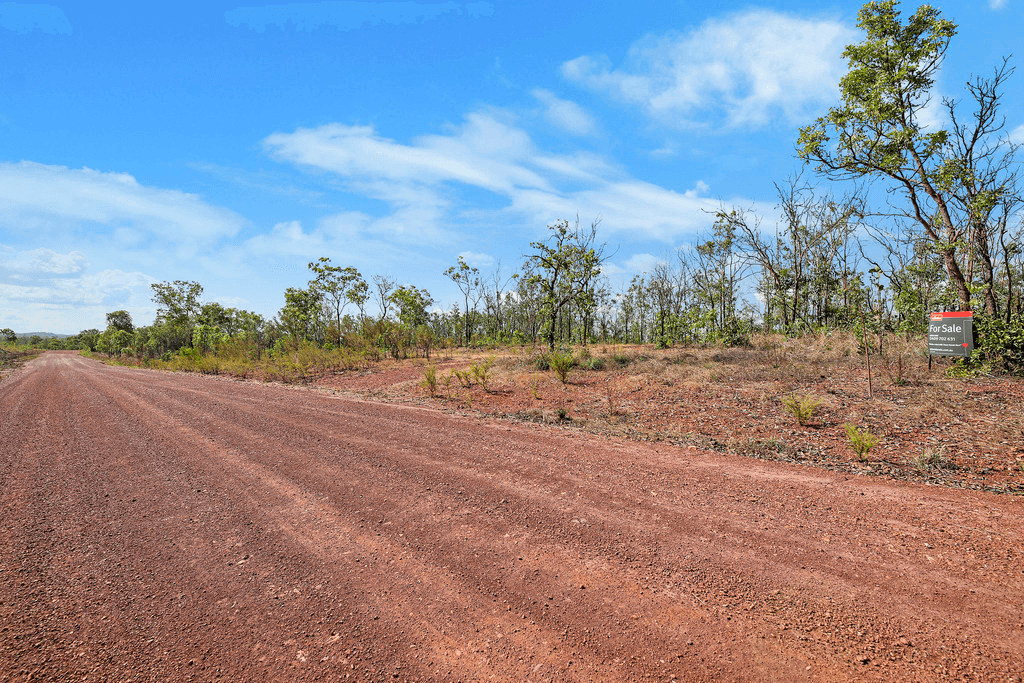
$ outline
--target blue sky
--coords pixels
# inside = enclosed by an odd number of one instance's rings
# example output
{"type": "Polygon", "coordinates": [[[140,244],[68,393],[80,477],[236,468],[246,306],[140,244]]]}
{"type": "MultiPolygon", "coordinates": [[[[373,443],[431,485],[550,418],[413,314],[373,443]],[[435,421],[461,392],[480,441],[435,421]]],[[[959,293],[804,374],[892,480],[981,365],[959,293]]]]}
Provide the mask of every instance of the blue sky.
{"type": "MultiPolygon", "coordinates": [[[[445,307],[459,297],[442,273],[461,255],[485,274],[518,271],[530,241],[545,238],[546,226],[561,218],[602,221],[600,235],[614,254],[605,272],[619,284],[709,228],[716,208],[737,205],[772,214],[774,186],[801,168],[793,152],[798,129],[836,103],[844,45],[859,40],[856,17],[860,2],[542,2],[484,2],[315,2],[258,6],[223,2],[0,4],[0,327],[69,333],[105,325],[104,313],[127,308],[139,325],[153,322],[150,283],[178,279],[200,281],[207,299],[273,316],[283,304],[283,289],[309,281],[308,262],[327,255],[334,263],[426,288],[445,307]]],[[[970,74],[989,74],[1002,58],[1020,49],[1024,23],[1020,0],[938,4],[959,26],[937,85],[937,95],[959,97],[970,74]]],[[[1008,132],[1024,141],[1023,71],[1012,78],[1003,105],[1008,132]]]]}

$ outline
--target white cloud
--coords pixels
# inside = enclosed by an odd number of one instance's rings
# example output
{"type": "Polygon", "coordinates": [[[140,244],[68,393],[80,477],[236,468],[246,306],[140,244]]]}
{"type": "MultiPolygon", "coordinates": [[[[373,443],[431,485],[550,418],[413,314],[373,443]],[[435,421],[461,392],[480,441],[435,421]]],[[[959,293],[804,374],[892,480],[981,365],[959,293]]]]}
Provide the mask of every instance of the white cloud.
{"type": "Polygon", "coordinates": [[[476,253],[469,251],[464,251],[457,254],[469,265],[482,270],[490,267],[494,265],[496,261],[494,257],[488,254],[482,253],[476,253]]]}
{"type": "Polygon", "coordinates": [[[666,264],[665,258],[660,258],[648,253],[634,254],[626,261],[624,265],[627,272],[636,273],[649,273],[653,271],[656,266],[666,264]]]}
{"type": "Polygon", "coordinates": [[[546,185],[544,178],[516,163],[536,153],[527,134],[499,117],[486,111],[467,115],[465,125],[452,136],[431,135],[419,137],[411,147],[378,136],[372,127],[330,124],[313,129],[300,129],[290,134],[274,134],[265,139],[265,144],[274,157],[301,165],[330,171],[359,184],[377,198],[391,199],[395,183],[401,184],[401,194],[412,185],[431,185],[451,181],[472,185],[496,192],[505,192],[517,185],[542,187],[546,185]]]}
{"type": "Polygon", "coordinates": [[[942,95],[938,92],[936,87],[936,92],[932,93],[931,97],[918,109],[918,114],[917,119],[919,124],[924,130],[931,131],[936,131],[942,129],[950,124],[948,110],[942,101],[942,95]]]}
{"type": "Polygon", "coordinates": [[[0,283],[0,301],[13,306],[23,305],[29,303],[42,303],[59,306],[100,306],[106,301],[130,290],[142,289],[148,297],[153,279],[141,273],[128,273],[117,270],[106,270],[95,274],[89,274],[76,278],[56,278],[24,285],[0,283]]]}
{"type": "Polygon", "coordinates": [[[26,274],[71,275],[83,272],[88,266],[88,260],[82,252],[74,251],[64,254],[59,253],[47,248],[39,248],[27,251],[19,252],[10,247],[2,246],[0,250],[0,267],[12,272],[17,273],[19,277],[24,278],[26,274]]]}
{"type": "Polygon", "coordinates": [[[679,148],[678,144],[670,140],[665,143],[662,147],[649,152],[650,156],[657,159],[662,159],[675,157],[679,152],[679,148]]]}
{"type": "Polygon", "coordinates": [[[541,89],[532,90],[532,95],[545,106],[544,115],[546,120],[553,125],[576,136],[587,136],[595,134],[597,130],[597,125],[593,118],[574,102],[558,98],[551,92],[541,89]]]}
{"type": "Polygon", "coordinates": [[[608,278],[614,289],[624,289],[635,275],[646,276],[652,272],[656,266],[667,263],[664,257],[657,257],[647,252],[633,255],[624,262],[607,261],[602,266],[602,275],[608,278]]]}
{"type": "Polygon", "coordinates": [[[999,10],[1003,8],[1007,5],[1007,0],[989,0],[989,7],[994,10],[999,10]]]}
{"type": "Polygon", "coordinates": [[[358,255],[363,267],[387,268],[389,263],[415,258],[418,245],[412,240],[400,241],[393,235],[381,234],[384,226],[400,220],[400,212],[380,220],[358,212],[345,212],[321,218],[312,229],[306,230],[300,221],[289,221],[278,223],[267,233],[252,237],[231,253],[238,266],[253,264],[254,260],[267,263],[294,262],[304,264],[328,253],[340,253],[358,255]]]}
{"type": "MultiPolygon", "coordinates": [[[[371,127],[334,124],[272,135],[264,141],[273,157],[339,176],[346,189],[389,202],[393,213],[376,219],[359,213],[357,221],[349,214],[345,223],[351,235],[384,237],[402,234],[415,239],[427,237],[436,242],[450,238],[455,191],[479,188],[491,193],[505,205],[489,212],[492,219],[501,214],[506,225],[510,217],[538,226],[582,214],[585,221],[600,216],[603,230],[630,232],[666,242],[697,231],[708,223],[707,212],[717,210],[720,201],[706,196],[709,189],[702,181],[687,191],[679,192],[633,178],[597,155],[581,153],[558,155],[538,151],[531,139],[502,112],[491,110],[469,114],[464,124],[447,135],[421,136],[408,145],[382,137],[371,127]]],[[[474,210],[472,218],[487,220],[487,209],[474,210]]]]}
{"type": "Polygon", "coordinates": [[[709,213],[717,210],[721,204],[720,200],[704,196],[701,189],[695,188],[681,193],[650,183],[633,179],[603,181],[593,187],[563,194],[543,193],[532,191],[519,192],[513,199],[513,208],[528,216],[533,222],[548,222],[554,217],[574,216],[582,210],[589,216],[600,217],[602,232],[629,232],[669,243],[682,236],[695,234],[709,223],[709,213]]]}
{"type": "Polygon", "coordinates": [[[149,237],[180,244],[205,244],[237,233],[243,224],[242,218],[229,210],[209,205],[193,194],[141,185],[130,174],[106,173],[86,168],[76,169],[23,161],[19,163],[0,163],[0,225],[12,232],[66,231],[84,225],[99,226],[112,230],[119,240],[135,244],[149,237]]]}
{"type": "Polygon", "coordinates": [[[299,220],[276,223],[268,233],[258,235],[247,241],[248,250],[255,254],[261,256],[276,256],[297,255],[303,257],[311,257],[315,253],[322,250],[324,241],[321,236],[305,232],[299,220]]]}
{"type": "Polygon", "coordinates": [[[840,52],[858,36],[854,30],[836,21],[805,19],[768,10],[750,10],[720,19],[710,19],[691,33],[647,37],[631,46],[624,67],[614,69],[607,57],[582,56],[562,64],[564,77],[643,108],[648,115],[663,122],[686,125],[710,122],[714,125],[762,127],[779,116],[790,122],[805,121],[813,112],[837,100],[838,82],[846,68],[840,52]]]}
{"type": "Polygon", "coordinates": [[[1024,145],[1024,125],[1020,125],[1015,128],[1009,133],[1009,140],[1015,143],[1024,145]]]}

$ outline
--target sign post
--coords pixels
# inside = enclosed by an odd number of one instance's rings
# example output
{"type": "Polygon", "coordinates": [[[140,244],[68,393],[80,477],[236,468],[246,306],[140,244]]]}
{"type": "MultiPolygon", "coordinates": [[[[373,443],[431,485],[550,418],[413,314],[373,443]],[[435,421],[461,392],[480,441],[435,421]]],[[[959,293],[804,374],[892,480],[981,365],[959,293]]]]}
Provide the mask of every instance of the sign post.
{"type": "Polygon", "coordinates": [[[974,349],[973,320],[973,311],[959,311],[957,312],[932,312],[929,317],[928,340],[929,364],[930,369],[932,355],[969,357],[974,349]]]}

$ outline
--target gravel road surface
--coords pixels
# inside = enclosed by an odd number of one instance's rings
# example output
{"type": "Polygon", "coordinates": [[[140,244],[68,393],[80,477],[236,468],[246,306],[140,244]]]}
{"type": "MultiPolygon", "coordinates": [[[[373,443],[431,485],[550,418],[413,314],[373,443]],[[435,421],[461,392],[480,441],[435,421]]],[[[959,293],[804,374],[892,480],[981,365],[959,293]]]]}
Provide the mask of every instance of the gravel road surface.
{"type": "Polygon", "coordinates": [[[1024,667],[1024,498],[870,479],[655,444],[604,441],[570,430],[459,417],[424,409],[359,401],[310,390],[107,366],[72,353],[48,352],[0,382],[0,681],[336,680],[381,681],[1020,680],[1024,667]]]}

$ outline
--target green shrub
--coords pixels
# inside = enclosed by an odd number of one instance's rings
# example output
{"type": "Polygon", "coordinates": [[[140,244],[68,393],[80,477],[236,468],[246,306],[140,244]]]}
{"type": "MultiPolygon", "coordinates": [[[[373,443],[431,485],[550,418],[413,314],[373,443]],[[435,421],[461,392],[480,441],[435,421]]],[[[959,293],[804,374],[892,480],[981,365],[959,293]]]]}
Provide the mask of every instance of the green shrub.
{"type": "Polygon", "coordinates": [[[816,414],[817,408],[821,405],[821,400],[809,395],[794,395],[783,398],[782,402],[788,412],[793,415],[801,426],[806,425],[809,420],[816,414]]]}
{"type": "Polygon", "coordinates": [[[849,441],[849,444],[856,454],[859,461],[863,462],[866,461],[870,450],[878,444],[878,438],[874,435],[866,428],[862,430],[851,424],[848,423],[844,425],[849,441]]]}
{"type": "Polygon", "coordinates": [[[562,351],[558,351],[553,353],[549,354],[549,363],[551,368],[563,385],[567,384],[570,373],[575,363],[575,357],[570,353],[562,351]]]}
{"type": "Polygon", "coordinates": [[[492,377],[491,371],[496,359],[492,356],[482,363],[473,364],[470,369],[473,378],[485,391],[489,393],[489,383],[492,377]]]}
{"type": "Polygon", "coordinates": [[[436,396],[438,384],[436,368],[435,364],[430,364],[422,371],[423,377],[420,384],[428,393],[430,397],[436,396]]]}
{"type": "Polygon", "coordinates": [[[1024,376],[1024,315],[1014,315],[1008,323],[1004,318],[994,318],[982,313],[975,315],[973,323],[977,341],[977,346],[970,357],[958,359],[947,371],[948,376],[964,377],[982,374],[1004,373],[1024,376]]]}

